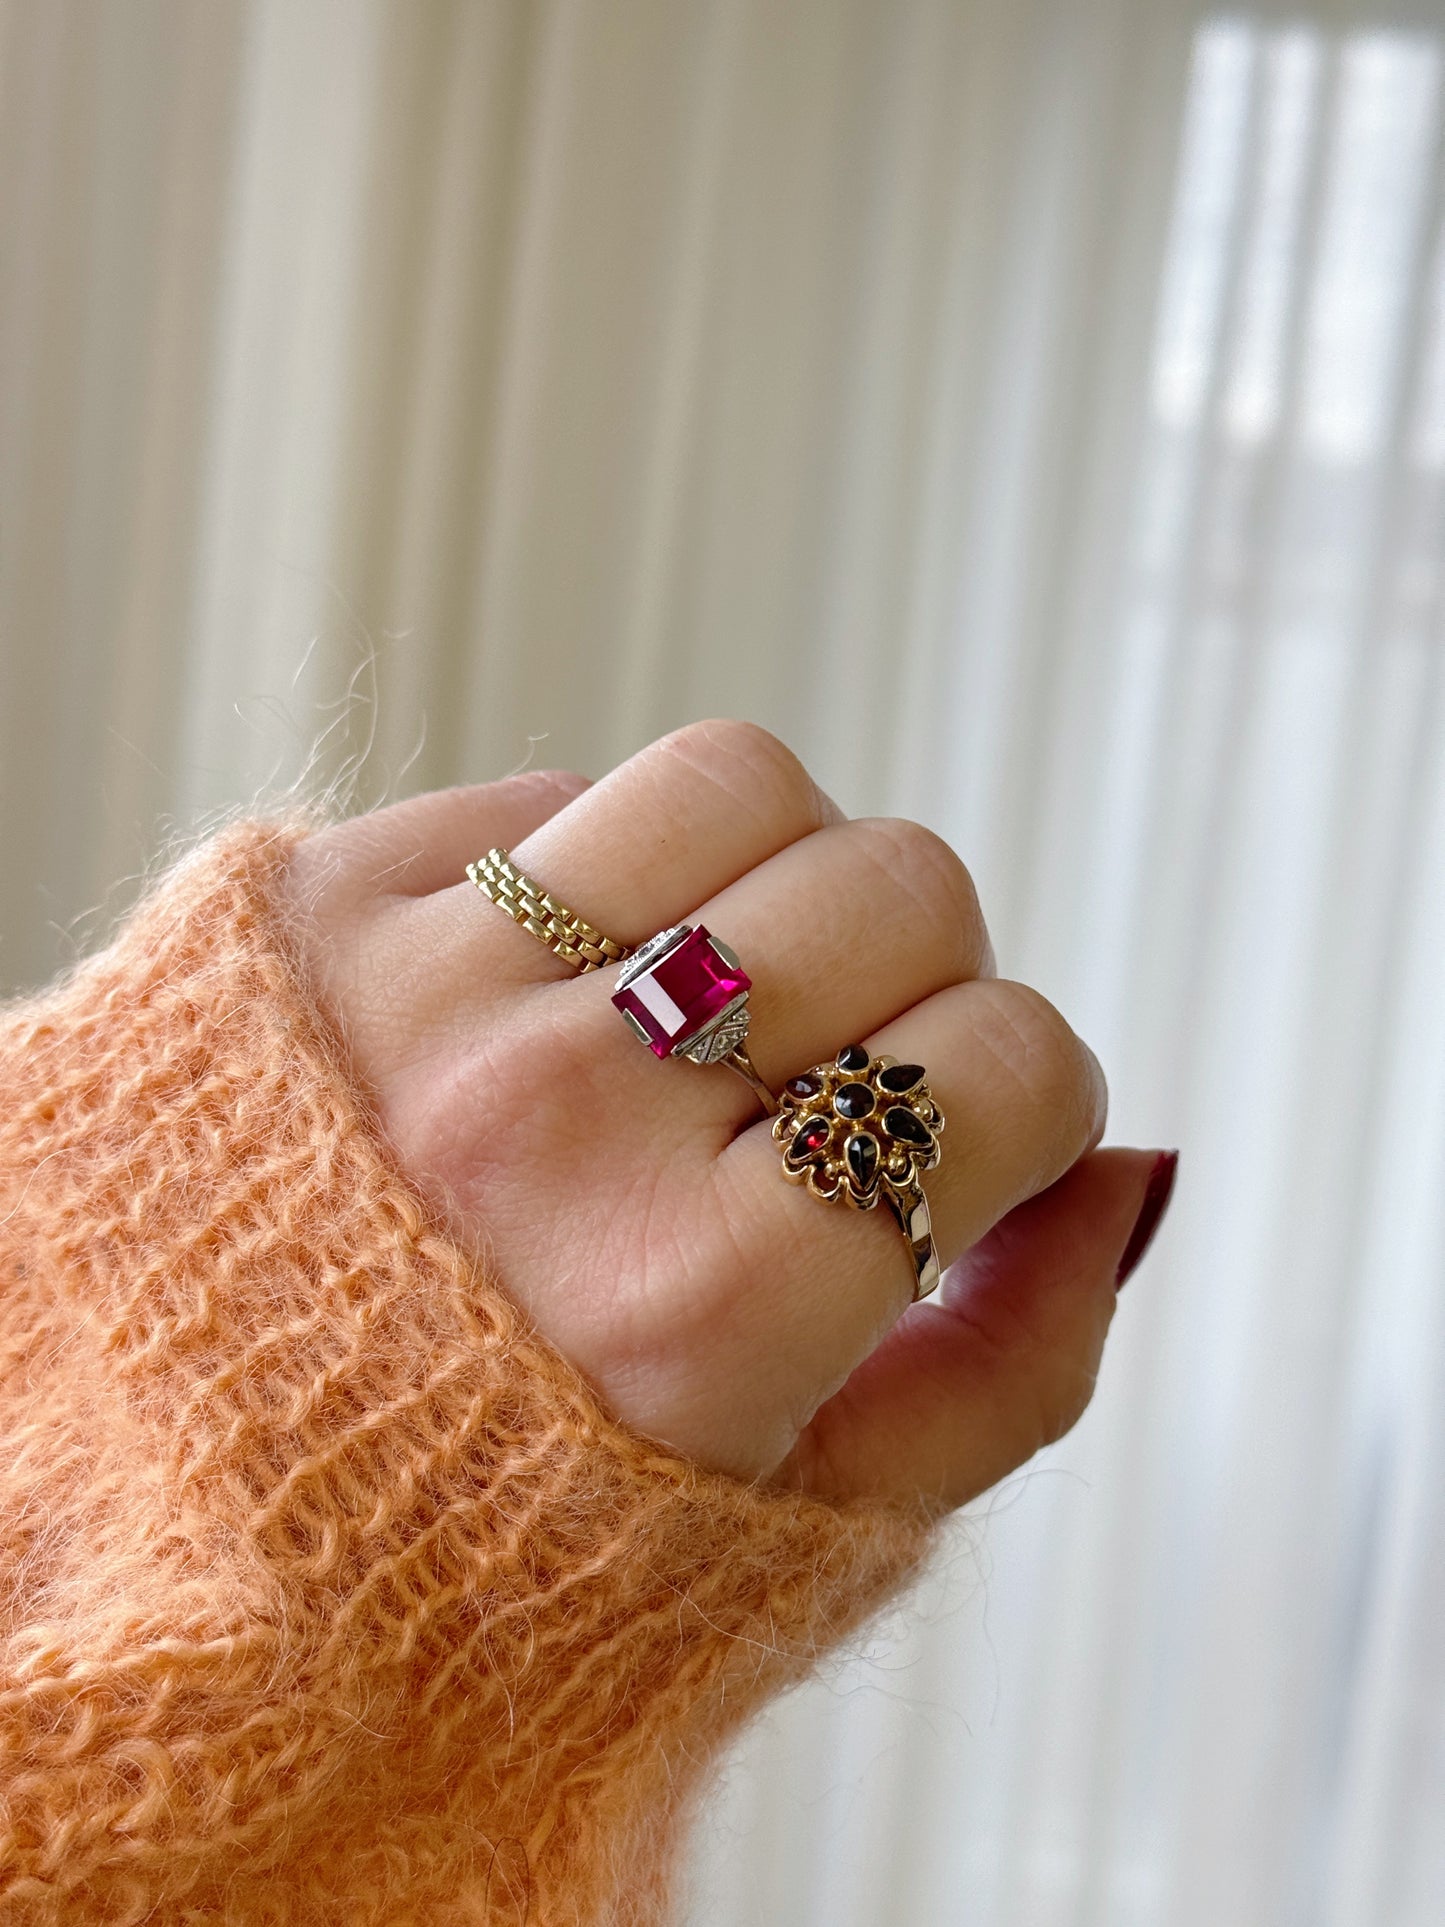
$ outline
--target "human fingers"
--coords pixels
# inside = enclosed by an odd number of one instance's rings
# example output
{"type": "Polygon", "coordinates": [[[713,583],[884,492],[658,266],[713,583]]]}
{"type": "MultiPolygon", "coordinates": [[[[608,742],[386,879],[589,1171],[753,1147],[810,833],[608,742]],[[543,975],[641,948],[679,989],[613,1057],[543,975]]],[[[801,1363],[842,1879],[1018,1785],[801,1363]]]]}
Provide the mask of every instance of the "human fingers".
{"type": "Polygon", "coordinates": [[[1096,1056],[1054,1005],[1033,987],[1007,979],[966,981],[939,993],[871,1035],[870,1053],[922,1066],[945,1121],[939,1164],[925,1178],[940,1266],[948,1267],[1014,1206],[1049,1186],[1101,1140],[1107,1116],[1107,1084],[1096,1056]]]}
{"type": "MultiPolygon", "coordinates": [[[[774,1090],[845,1037],[873,1030],[939,990],[996,967],[972,879],[952,849],[926,827],[905,820],[865,819],[831,824],[796,839],[695,909],[691,920],[735,947],[750,978],[748,1052],[763,1082],[774,1090]]],[[[654,1117],[662,1133],[675,1138],[680,1123],[721,1145],[758,1116],[758,1096],[745,1080],[677,1061],[661,1067],[637,1056],[610,1003],[615,984],[611,973],[579,986],[570,1000],[573,1023],[586,1026],[590,1053],[614,1063],[619,1097],[654,1117]]]]}
{"type": "Polygon", "coordinates": [[[810,1421],[772,1480],[841,1499],[871,1495],[922,1501],[937,1514],[962,1505],[993,1485],[1071,1428],[1090,1400],[1120,1284],[1160,1223],[1172,1190],[1178,1153],[1112,1149],[1086,1154],[1055,1183],[1006,1214],[948,1273],[938,1300],[915,1304],[810,1421]]]}
{"type": "MultiPolygon", "coordinates": [[[[635,946],[669,925],[693,918],[699,905],[790,843],[844,817],[792,752],[766,730],[747,722],[709,721],[687,726],[642,749],[509,849],[512,862],[593,927],[625,946],[635,946]]],[[[426,922],[454,953],[459,981],[475,979],[479,944],[485,942],[488,965],[520,982],[547,983],[575,976],[575,969],[521,929],[477,925],[475,886],[465,881],[425,904],[426,922]]]]}
{"type": "MultiPolygon", "coordinates": [[[[938,1137],[939,1161],[924,1179],[940,1266],[947,1267],[1016,1204],[1051,1184],[1101,1139],[1107,1114],[1107,1087],[1097,1058],[1053,1004],[1027,984],[992,977],[951,985],[866,1037],[863,1048],[874,1061],[886,1055],[921,1068],[945,1122],[938,1137]]],[[[826,1275],[849,1259],[849,1239],[876,1225],[873,1250],[894,1257],[871,1286],[884,1305],[910,1303],[913,1279],[896,1223],[884,1208],[856,1212],[779,1181],[779,1148],[766,1121],[739,1135],[722,1149],[719,1162],[749,1184],[758,1200],[754,1218],[760,1237],[795,1234],[817,1245],[815,1268],[826,1275]],[[823,1212],[828,1236],[818,1238],[823,1212]]],[[[842,1090],[818,1108],[832,1135],[818,1156],[839,1158],[846,1138],[860,1128],[886,1137],[887,1099],[879,1092],[865,1114],[852,1105],[844,1113],[842,1090]]]]}

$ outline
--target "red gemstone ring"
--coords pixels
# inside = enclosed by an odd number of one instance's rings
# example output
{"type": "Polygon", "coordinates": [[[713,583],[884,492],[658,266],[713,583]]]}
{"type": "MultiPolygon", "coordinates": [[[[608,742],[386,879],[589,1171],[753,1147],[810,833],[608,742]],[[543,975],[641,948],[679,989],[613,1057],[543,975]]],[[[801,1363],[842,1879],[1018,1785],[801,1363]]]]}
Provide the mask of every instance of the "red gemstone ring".
{"type": "Polygon", "coordinates": [[[935,1290],[941,1275],[921,1173],[939,1164],[944,1115],[929,1091],[923,1066],[885,1056],[873,1057],[861,1044],[849,1044],[831,1064],[819,1065],[785,1083],[772,1135],[782,1150],[782,1175],[793,1184],[804,1184],[817,1197],[867,1211],[886,1201],[902,1228],[915,1272],[915,1302],[935,1290]]]}
{"type": "Polygon", "coordinates": [[[778,1102],[752,1063],[745,1046],[750,1017],[747,998],[752,983],[732,950],[702,927],[682,923],[656,934],[628,957],[618,975],[612,1000],[636,1036],[659,1058],[683,1056],[700,1065],[724,1064],[749,1083],[770,1116],[778,1112],[778,1102]]]}

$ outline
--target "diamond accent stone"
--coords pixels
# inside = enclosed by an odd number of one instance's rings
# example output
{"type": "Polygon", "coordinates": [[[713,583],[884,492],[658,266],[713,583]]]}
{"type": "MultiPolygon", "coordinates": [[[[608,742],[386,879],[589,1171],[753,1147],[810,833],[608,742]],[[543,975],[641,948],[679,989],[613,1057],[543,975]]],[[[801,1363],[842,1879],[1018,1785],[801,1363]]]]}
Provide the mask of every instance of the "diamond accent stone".
{"type": "Polygon", "coordinates": [[[647,969],[652,962],[679,943],[691,932],[691,926],[680,924],[659,932],[638,948],[623,964],[616,981],[616,987],[621,990],[630,984],[647,969]]]}
{"type": "Polygon", "coordinates": [[[719,1020],[699,1037],[681,1047],[681,1054],[700,1064],[713,1064],[725,1058],[746,1039],[750,1019],[745,994],[736,1001],[736,1008],[726,1011],[719,1020]]]}

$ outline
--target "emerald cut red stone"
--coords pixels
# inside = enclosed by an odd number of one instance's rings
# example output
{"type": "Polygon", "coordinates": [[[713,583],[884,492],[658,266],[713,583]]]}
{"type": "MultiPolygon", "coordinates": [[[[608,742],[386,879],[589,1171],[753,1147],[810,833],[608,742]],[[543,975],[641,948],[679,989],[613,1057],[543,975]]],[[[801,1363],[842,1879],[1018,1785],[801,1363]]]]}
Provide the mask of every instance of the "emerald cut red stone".
{"type": "Polygon", "coordinates": [[[611,997],[657,1057],[668,1057],[703,1030],[714,1017],[751,987],[751,979],[724,956],[704,926],[696,927],[611,997]]]}

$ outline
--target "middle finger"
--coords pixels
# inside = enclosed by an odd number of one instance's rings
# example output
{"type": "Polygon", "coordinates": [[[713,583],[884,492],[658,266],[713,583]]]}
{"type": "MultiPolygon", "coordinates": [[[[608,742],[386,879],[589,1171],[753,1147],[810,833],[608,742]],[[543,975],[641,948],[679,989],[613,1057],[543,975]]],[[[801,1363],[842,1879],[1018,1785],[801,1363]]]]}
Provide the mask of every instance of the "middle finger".
{"type": "MultiPolygon", "coordinates": [[[[747,1051],[762,1080],[776,1093],[788,1077],[835,1052],[842,1041],[871,1032],[948,987],[995,973],[992,950],[972,880],[952,848],[922,826],[902,819],[863,819],[818,829],[769,857],[693,911],[688,920],[734,947],[751,981],[747,1051]]],[[[701,1076],[696,1064],[642,1063],[626,1087],[655,1102],[661,1127],[673,1133],[680,1115],[721,1145],[758,1117],[758,1098],[746,1081],[713,1065],[701,1076]]],[[[566,988],[574,1022],[619,1069],[635,1047],[611,1002],[617,973],[605,970],[566,988]]]]}

